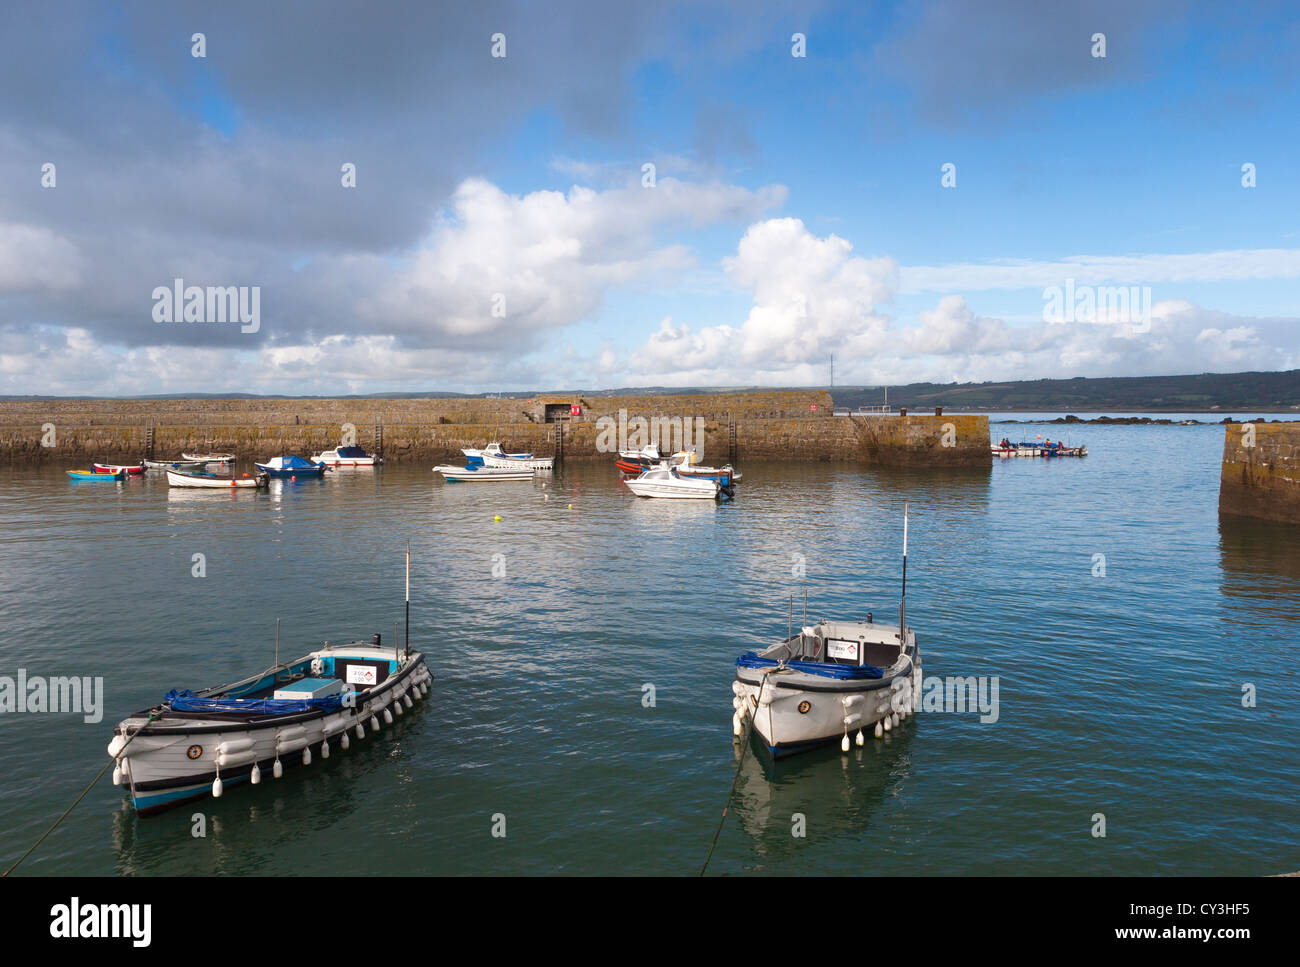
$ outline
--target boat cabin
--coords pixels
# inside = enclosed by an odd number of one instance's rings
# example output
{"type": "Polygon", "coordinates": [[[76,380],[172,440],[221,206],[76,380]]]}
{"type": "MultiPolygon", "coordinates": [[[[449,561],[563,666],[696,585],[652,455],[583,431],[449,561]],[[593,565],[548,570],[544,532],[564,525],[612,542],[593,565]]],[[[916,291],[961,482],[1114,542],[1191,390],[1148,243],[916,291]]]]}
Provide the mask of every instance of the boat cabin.
{"type": "Polygon", "coordinates": [[[800,633],[789,640],[790,660],[810,661],[849,666],[871,666],[879,668],[889,668],[899,660],[901,650],[895,626],[876,625],[870,622],[821,622],[816,625],[804,627],[800,633]]]}

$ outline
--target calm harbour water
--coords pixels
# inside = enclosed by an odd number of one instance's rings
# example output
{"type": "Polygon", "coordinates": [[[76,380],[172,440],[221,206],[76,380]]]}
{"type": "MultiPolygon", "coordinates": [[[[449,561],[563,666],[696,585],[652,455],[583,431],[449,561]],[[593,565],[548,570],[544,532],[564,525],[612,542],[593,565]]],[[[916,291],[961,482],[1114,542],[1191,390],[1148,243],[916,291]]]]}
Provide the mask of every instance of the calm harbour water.
{"type": "MultiPolygon", "coordinates": [[[[925,714],[845,757],[833,746],[772,765],[750,749],[710,873],[1261,874],[1300,869],[1300,671],[1300,529],[1220,517],[1216,508],[1223,427],[1074,427],[1068,433],[1091,450],[1084,460],[1007,460],[980,471],[890,471],[742,462],[745,478],[733,503],[642,501],[629,494],[611,463],[572,463],[546,484],[446,485],[424,465],[340,473],[255,494],[170,491],[159,476],[120,484],[70,484],[60,468],[0,468],[1,674],[103,676],[104,721],[86,725],[78,715],[0,714],[0,867],[23,852],[103,765],[113,723],[177,687],[202,687],[269,666],[279,617],[282,656],[300,655],[320,641],[391,635],[402,613],[403,549],[413,548],[411,645],[424,651],[436,678],[429,699],[394,725],[323,762],[146,820],[135,817],[106,776],[21,869],[24,874],[698,873],[736,769],[729,692],[735,656],[785,635],[789,595],[808,591],[810,617],[897,614],[902,501],[912,502],[907,618],[919,635],[926,675],[999,676],[1000,719],[983,725],[975,714],[925,714]],[[193,812],[209,817],[206,838],[190,836],[193,812]],[[1242,683],[1256,686],[1258,707],[1242,708],[1242,683]],[[791,836],[793,813],[805,814],[807,837],[791,836]],[[1092,837],[1093,814],[1105,813],[1107,837],[1092,837]],[[505,814],[507,836],[492,837],[493,815],[505,814]],[[206,555],[206,578],[190,576],[197,553],[206,555]],[[643,685],[654,685],[656,706],[643,707],[643,685]],[[1094,554],[1105,554],[1106,575],[1094,576],[1094,554]]],[[[1063,427],[994,425],[993,436],[1056,437],[1063,427]]]]}

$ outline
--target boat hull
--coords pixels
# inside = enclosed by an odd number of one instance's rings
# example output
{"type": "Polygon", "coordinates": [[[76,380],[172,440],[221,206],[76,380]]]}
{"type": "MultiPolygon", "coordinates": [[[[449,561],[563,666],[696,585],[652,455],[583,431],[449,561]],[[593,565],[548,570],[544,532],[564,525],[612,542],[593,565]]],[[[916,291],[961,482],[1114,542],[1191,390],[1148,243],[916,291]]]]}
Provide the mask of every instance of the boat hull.
{"type": "Polygon", "coordinates": [[[681,482],[671,484],[655,481],[646,481],[638,478],[624,481],[627,487],[639,497],[669,499],[694,499],[715,500],[720,492],[720,488],[714,481],[693,481],[700,484],[709,483],[709,487],[701,487],[683,486],[681,482]]]}
{"type": "Polygon", "coordinates": [[[434,472],[441,474],[447,482],[496,482],[525,481],[534,479],[535,470],[497,469],[482,466],[476,467],[463,467],[439,466],[433,468],[434,472]]]}
{"type": "Polygon", "coordinates": [[[79,482],[84,481],[99,482],[122,481],[126,479],[127,474],[123,471],[113,472],[92,471],[65,471],[70,480],[79,482]]]}
{"type": "Polygon", "coordinates": [[[535,470],[548,471],[553,469],[553,458],[503,456],[488,453],[481,456],[484,464],[487,468],[535,470]]]}
{"type": "Polygon", "coordinates": [[[95,463],[91,466],[94,473],[114,473],[123,472],[129,475],[140,475],[144,474],[146,469],[144,465],[108,465],[95,463]]]}

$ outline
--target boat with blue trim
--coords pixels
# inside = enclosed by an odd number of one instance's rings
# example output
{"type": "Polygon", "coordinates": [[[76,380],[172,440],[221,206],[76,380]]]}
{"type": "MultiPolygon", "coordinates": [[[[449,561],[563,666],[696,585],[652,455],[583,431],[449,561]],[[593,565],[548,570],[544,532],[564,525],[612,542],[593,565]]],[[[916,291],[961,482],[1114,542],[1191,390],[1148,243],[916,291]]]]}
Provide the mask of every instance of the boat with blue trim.
{"type": "Polygon", "coordinates": [[[69,470],[65,472],[71,481],[90,481],[94,482],[123,481],[128,476],[124,470],[102,472],[93,470],[69,470]]]}
{"type": "Polygon", "coordinates": [[[226,785],[243,782],[261,784],[265,772],[278,779],[286,765],[311,765],[314,754],[326,760],[333,750],[348,750],[352,735],[357,741],[391,723],[427,695],[432,678],[421,653],[382,645],[378,633],[369,641],[325,645],[291,662],[279,664],[237,682],[198,691],[171,690],[160,704],[130,716],[117,725],[107,752],[114,762],[113,781],[128,788],[134,808],[145,816],[194,799],[222,796],[226,785]]]}
{"type": "Polygon", "coordinates": [[[333,468],[344,467],[373,467],[383,463],[382,458],[376,455],[368,454],[362,447],[353,445],[342,445],[331,450],[326,450],[314,455],[311,459],[313,463],[323,463],[333,468]]]}
{"type": "Polygon", "coordinates": [[[906,626],[905,610],[907,515],[905,508],[903,550],[903,595],[900,599],[899,625],[876,624],[869,612],[865,621],[818,621],[811,625],[804,623],[798,634],[789,633],[785,639],[763,650],[746,652],[737,659],[733,685],[733,734],[739,737],[756,730],[774,759],[840,739],[842,752],[849,752],[851,732],[858,747],[864,744],[864,730],[871,730],[878,739],[920,708],[922,682],[921,659],[914,631],[906,626]]]}
{"type": "Polygon", "coordinates": [[[266,463],[255,463],[257,468],[272,478],[291,478],[308,477],[321,478],[328,469],[327,465],[323,463],[314,463],[302,457],[296,456],[280,456],[269,459],[266,463]]]}
{"type": "Polygon", "coordinates": [[[519,459],[524,460],[532,459],[534,455],[530,452],[526,453],[507,453],[499,442],[493,441],[484,448],[479,449],[471,448],[462,448],[462,453],[467,457],[467,466],[472,467],[485,465],[485,457],[489,456],[519,459]]]}
{"type": "Polygon", "coordinates": [[[469,465],[462,467],[444,465],[434,467],[433,471],[442,475],[448,483],[467,482],[481,482],[488,481],[495,482],[533,480],[536,472],[533,468],[499,468],[480,465],[469,465]]]}

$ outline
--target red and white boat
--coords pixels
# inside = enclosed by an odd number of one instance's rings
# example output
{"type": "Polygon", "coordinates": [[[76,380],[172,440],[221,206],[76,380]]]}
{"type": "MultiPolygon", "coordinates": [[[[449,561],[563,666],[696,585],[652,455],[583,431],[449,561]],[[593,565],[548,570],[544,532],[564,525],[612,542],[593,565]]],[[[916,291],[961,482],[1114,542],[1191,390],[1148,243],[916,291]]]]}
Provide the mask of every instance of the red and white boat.
{"type": "Polygon", "coordinates": [[[93,472],[98,473],[113,473],[111,474],[124,473],[130,475],[141,475],[146,472],[146,468],[143,464],[135,465],[116,465],[102,464],[97,462],[92,464],[93,472]]]}

